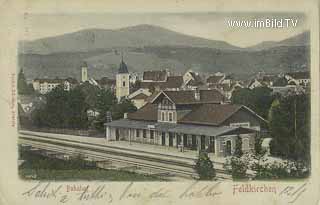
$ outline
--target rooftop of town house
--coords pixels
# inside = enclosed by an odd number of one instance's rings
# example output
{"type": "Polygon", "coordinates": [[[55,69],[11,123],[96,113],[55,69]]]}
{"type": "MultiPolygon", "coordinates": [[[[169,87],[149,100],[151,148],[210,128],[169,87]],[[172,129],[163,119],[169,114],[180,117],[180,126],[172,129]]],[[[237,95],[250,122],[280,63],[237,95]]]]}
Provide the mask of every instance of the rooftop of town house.
{"type": "Polygon", "coordinates": [[[66,82],[66,81],[72,84],[76,84],[79,82],[76,79],[69,77],[64,79],[59,78],[55,78],[51,79],[47,78],[36,78],[33,80],[34,82],[45,83],[53,83],[58,84],[66,82]]]}
{"type": "Polygon", "coordinates": [[[159,131],[179,133],[194,135],[218,136],[229,134],[233,134],[233,132],[246,132],[244,133],[252,132],[252,133],[256,132],[255,130],[247,128],[238,127],[220,126],[220,127],[201,125],[192,125],[168,123],[143,121],[128,119],[123,119],[115,121],[114,121],[107,123],[105,123],[105,125],[114,127],[118,127],[120,128],[122,127],[136,129],[149,129],[151,128],[159,131]]]}
{"type": "Polygon", "coordinates": [[[225,101],[225,98],[223,94],[219,91],[215,89],[210,89],[212,90],[198,90],[198,91],[200,95],[200,99],[196,99],[195,94],[196,90],[182,90],[172,91],[166,90],[159,93],[158,96],[154,98],[152,102],[154,102],[161,96],[165,96],[169,98],[173,103],[178,104],[191,104],[212,103],[219,103],[225,101]]]}
{"type": "Polygon", "coordinates": [[[143,93],[141,93],[131,98],[131,100],[136,100],[143,99],[144,100],[148,98],[149,96],[143,93]]]}
{"type": "Polygon", "coordinates": [[[115,85],[116,84],[116,80],[115,79],[111,79],[107,77],[103,77],[99,80],[94,80],[100,85],[115,85]]]}
{"type": "Polygon", "coordinates": [[[140,87],[143,88],[148,88],[152,87],[157,88],[157,87],[162,90],[176,88],[180,88],[183,84],[183,77],[181,76],[168,76],[166,80],[167,81],[161,82],[157,81],[151,82],[140,82],[140,87]]]}
{"type": "Polygon", "coordinates": [[[142,107],[135,112],[131,113],[128,113],[128,118],[131,119],[136,120],[153,121],[157,121],[157,105],[155,104],[148,103],[142,107]]]}
{"type": "Polygon", "coordinates": [[[168,74],[166,70],[156,70],[152,71],[144,71],[143,76],[143,80],[150,81],[160,82],[165,81],[167,80],[168,74]]]}
{"type": "MultiPolygon", "coordinates": [[[[251,115],[255,116],[259,121],[266,122],[263,118],[259,116],[250,109],[243,105],[227,104],[203,103],[205,104],[194,104],[191,106],[191,110],[187,113],[181,118],[177,120],[177,124],[192,124],[214,126],[220,126],[224,122],[230,118],[237,112],[242,109],[243,110],[251,115]]],[[[151,121],[156,122],[158,118],[158,109],[157,104],[148,103],[135,112],[128,114],[128,119],[135,120],[147,121],[151,121]]]]}
{"type": "Polygon", "coordinates": [[[213,75],[207,78],[207,83],[216,84],[220,83],[220,81],[226,76],[221,75],[217,76],[218,75],[213,75]]]}
{"type": "Polygon", "coordinates": [[[307,71],[300,71],[296,72],[292,72],[285,74],[288,75],[295,79],[310,79],[310,73],[307,71]]]}

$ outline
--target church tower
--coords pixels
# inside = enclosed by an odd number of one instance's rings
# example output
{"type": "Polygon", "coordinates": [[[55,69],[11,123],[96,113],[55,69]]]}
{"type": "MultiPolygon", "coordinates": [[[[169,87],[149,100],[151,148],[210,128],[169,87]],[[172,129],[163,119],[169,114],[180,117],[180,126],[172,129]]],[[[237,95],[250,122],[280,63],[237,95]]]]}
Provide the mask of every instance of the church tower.
{"type": "Polygon", "coordinates": [[[82,62],[84,63],[81,65],[81,81],[83,82],[88,81],[88,67],[86,62],[82,62]]]}
{"type": "Polygon", "coordinates": [[[123,55],[122,58],[121,62],[119,66],[118,72],[116,75],[116,96],[118,100],[119,101],[120,101],[122,97],[127,97],[129,94],[129,73],[127,67],[127,66],[123,60],[123,55]]]}

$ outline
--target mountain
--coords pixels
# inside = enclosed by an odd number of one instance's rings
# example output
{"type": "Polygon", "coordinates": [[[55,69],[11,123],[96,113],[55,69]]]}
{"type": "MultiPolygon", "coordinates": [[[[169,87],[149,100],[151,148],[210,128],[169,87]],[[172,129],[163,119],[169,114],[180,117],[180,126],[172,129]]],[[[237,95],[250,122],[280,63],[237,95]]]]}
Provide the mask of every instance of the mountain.
{"type": "Polygon", "coordinates": [[[285,39],[281,41],[265,41],[253,46],[247,48],[247,49],[252,50],[258,50],[269,49],[274,47],[285,46],[309,46],[310,44],[310,32],[308,31],[306,31],[299,34],[289,38],[285,39]]]}
{"type": "Polygon", "coordinates": [[[175,73],[180,74],[186,70],[191,69],[203,74],[209,74],[219,71],[245,77],[261,71],[278,73],[296,70],[304,70],[309,68],[310,62],[310,42],[309,31],[278,42],[265,42],[253,48],[239,49],[232,49],[233,47],[226,43],[188,36],[157,27],[146,25],[141,25],[133,27],[115,30],[87,30],[61,36],[42,39],[32,42],[28,48],[24,44],[25,49],[18,56],[19,67],[23,69],[27,79],[31,80],[37,77],[47,77],[51,78],[60,77],[74,77],[80,80],[80,66],[83,61],[87,62],[89,67],[88,71],[89,77],[98,78],[105,76],[114,78],[116,72],[121,59],[120,50],[124,51],[124,59],[128,66],[130,72],[137,72],[141,73],[145,70],[153,70],[168,69],[175,73]],[[124,47],[113,47],[104,43],[105,36],[110,36],[114,31],[119,37],[115,36],[111,39],[106,39],[105,41],[115,45],[124,47]],[[89,33],[94,33],[94,37],[91,43],[83,39],[88,39],[89,33]],[[209,42],[207,46],[203,46],[205,42],[209,42]],[[141,41],[131,40],[141,38],[141,41]],[[40,41],[43,46],[38,46],[40,41]],[[83,46],[87,43],[88,47],[83,46]],[[128,36],[127,40],[124,36],[128,36]]]}
{"type": "Polygon", "coordinates": [[[151,46],[179,46],[202,47],[225,49],[241,49],[222,41],[210,40],[203,38],[191,36],[180,33],[156,26],[145,24],[113,30],[103,29],[88,29],[62,35],[31,41],[22,41],[19,45],[19,53],[46,54],[65,52],[87,52],[104,49],[123,48],[151,46]]]}

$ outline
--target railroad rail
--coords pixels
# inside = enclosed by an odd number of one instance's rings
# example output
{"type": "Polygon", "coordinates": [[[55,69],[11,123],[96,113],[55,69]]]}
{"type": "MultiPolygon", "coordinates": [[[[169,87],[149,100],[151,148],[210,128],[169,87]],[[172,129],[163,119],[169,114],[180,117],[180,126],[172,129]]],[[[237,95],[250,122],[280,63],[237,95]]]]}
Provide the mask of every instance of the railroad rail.
{"type": "MultiPolygon", "coordinates": [[[[189,158],[172,156],[159,154],[150,153],[145,151],[140,151],[136,150],[115,148],[115,147],[71,140],[67,140],[51,137],[43,136],[43,135],[20,133],[19,136],[19,144],[32,146],[34,148],[47,151],[52,151],[63,154],[70,155],[80,154],[97,161],[101,161],[105,160],[117,163],[121,163],[145,169],[161,171],[168,173],[171,175],[188,179],[194,178],[197,176],[193,168],[194,166],[194,160],[189,158]]],[[[229,178],[225,171],[222,167],[223,163],[214,163],[218,178],[225,179],[229,178]]]]}

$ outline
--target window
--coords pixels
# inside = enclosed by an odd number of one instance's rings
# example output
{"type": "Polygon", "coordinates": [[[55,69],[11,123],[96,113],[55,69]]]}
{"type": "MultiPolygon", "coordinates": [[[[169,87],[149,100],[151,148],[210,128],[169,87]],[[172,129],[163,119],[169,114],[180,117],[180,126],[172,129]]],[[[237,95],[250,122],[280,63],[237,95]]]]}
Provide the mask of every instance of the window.
{"type": "Polygon", "coordinates": [[[123,87],[127,86],[126,85],[125,81],[123,81],[123,87]]]}
{"type": "Polygon", "coordinates": [[[146,138],[146,130],[143,130],[143,138],[146,138]]]}
{"type": "Polygon", "coordinates": [[[169,121],[172,122],[173,120],[173,113],[171,111],[169,114],[169,121]]]}
{"type": "Polygon", "coordinates": [[[140,137],[140,136],[139,133],[140,135],[138,128],[136,131],[136,137],[140,137]]]}
{"type": "Polygon", "coordinates": [[[154,139],[154,131],[152,130],[150,130],[150,139],[154,139]]]}
{"type": "Polygon", "coordinates": [[[161,121],[165,121],[164,117],[165,119],[164,115],[164,112],[161,112],[161,121]]]}

